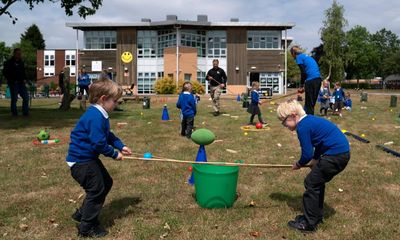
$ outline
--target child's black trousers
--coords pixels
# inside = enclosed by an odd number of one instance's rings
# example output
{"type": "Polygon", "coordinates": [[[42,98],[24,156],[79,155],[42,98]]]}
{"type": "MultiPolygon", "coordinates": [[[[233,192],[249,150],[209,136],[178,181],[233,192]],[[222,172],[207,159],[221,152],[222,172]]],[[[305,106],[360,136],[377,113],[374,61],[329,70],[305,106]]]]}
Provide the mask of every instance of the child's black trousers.
{"type": "Polygon", "coordinates": [[[303,195],[303,204],[304,214],[309,224],[314,226],[318,224],[323,218],[323,209],[325,189],[325,183],[329,182],[333,177],[345,169],[350,158],[350,152],[336,155],[325,155],[321,156],[316,166],[314,166],[310,173],[307,176],[304,181],[304,185],[306,190],[303,195]]]}
{"type": "Polygon", "coordinates": [[[81,207],[79,211],[82,215],[81,222],[79,226],[79,231],[84,232],[89,231],[92,227],[98,224],[98,217],[105,201],[105,199],[111,188],[113,184],[113,180],[104,166],[100,160],[96,160],[85,163],[77,163],[71,167],[71,175],[80,185],[86,192],[86,196],[81,207]]]}
{"type": "Polygon", "coordinates": [[[181,122],[181,135],[183,136],[187,136],[185,137],[190,138],[191,136],[194,125],[194,117],[190,118],[186,118],[184,117],[181,122]]]}

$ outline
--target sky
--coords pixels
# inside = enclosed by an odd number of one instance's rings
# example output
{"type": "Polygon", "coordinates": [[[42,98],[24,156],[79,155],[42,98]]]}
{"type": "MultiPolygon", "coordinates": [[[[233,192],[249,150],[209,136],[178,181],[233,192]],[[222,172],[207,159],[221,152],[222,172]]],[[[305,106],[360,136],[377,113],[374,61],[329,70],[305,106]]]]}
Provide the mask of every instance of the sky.
{"type": "MultiPolygon", "coordinates": [[[[62,49],[75,48],[76,31],[65,26],[65,22],[115,22],[120,23],[139,22],[143,18],[149,18],[153,21],[163,21],[168,14],[177,15],[179,20],[196,20],[198,14],[208,15],[208,20],[218,22],[228,21],[232,18],[237,18],[241,21],[260,22],[294,22],[296,26],[288,32],[288,36],[293,38],[296,43],[309,50],[320,44],[320,31],[324,17],[324,13],[332,4],[332,0],[282,0],[278,1],[266,0],[200,0],[148,0],[144,1],[130,0],[103,0],[103,4],[96,14],[85,19],[79,17],[75,12],[73,17],[67,17],[59,2],[53,3],[46,1],[30,10],[23,1],[15,3],[9,10],[19,20],[13,25],[9,17],[4,15],[0,16],[0,41],[4,41],[9,46],[19,41],[21,35],[31,24],[36,23],[44,36],[47,49],[62,49]]],[[[384,28],[388,29],[400,36],[400,1],[378,0],[345,0],[347,1],[337,1],[345,7],[345,17],[348,22],[347,30],[357,25],[364,26],[372,33],[384,28]]],[[[79,33],[81,43],[83,33],[79,33]]]]}

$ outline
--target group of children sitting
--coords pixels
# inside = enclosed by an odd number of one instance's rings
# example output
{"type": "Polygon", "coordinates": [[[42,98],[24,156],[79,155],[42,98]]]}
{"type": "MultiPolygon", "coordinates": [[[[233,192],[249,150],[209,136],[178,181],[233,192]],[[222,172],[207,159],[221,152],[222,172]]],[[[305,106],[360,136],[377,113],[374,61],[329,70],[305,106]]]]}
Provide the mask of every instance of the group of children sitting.
{"type": "Polygon", "coordinates": [[[350,97],[350,92],[345,93],[341,87],[341,84],[338,82],[335,83],[333,93],[330,92],[330,84],[328,80],[321,81],[322,82],[319,94],[318,102],[320,102],[320,115],[327,116],[327,112],[330,108],[333,112],[333,115],[338,115],[342,118],[342,107],[351,112],[352,105],[352,101],[350,97]]]}

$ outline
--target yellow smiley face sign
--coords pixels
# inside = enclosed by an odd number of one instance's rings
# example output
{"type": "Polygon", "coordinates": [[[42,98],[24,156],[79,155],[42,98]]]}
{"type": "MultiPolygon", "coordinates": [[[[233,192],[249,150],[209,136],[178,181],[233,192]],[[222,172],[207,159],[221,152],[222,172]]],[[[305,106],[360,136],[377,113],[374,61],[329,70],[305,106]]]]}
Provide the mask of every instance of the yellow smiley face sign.
{"type": "Polygon", "coordinates": [[[133,59],[132,53],[130,52],[123,52],[121,56],[121,58],[122,62],[126,63],[130,63],[133,59]]]}

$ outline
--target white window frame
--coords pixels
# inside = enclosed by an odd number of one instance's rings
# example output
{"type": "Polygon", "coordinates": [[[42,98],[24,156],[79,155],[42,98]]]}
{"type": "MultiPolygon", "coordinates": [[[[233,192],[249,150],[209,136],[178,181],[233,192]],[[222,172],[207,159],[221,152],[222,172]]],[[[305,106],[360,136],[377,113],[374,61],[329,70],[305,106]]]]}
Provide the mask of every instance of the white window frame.
{"type": "Polygon", "coordinates": [[[283,82],[282,73],[280,72],[263,72],[259,73],[259,79],[260,87],[261,89],[266,88],[271,88],[273,93],[280,94],[284,93],[283,92],[283,82]]]}
{"type": "Polygon", "coordinates": [[[154,84],[157,79],[158,72],[138,72],[137,75],[137,90],[139,95],[144,95],[155,94],[154,84]]]}
{"type": "Polygon", "coordinates": [[[55,50],[45,50],[44,53],[44,58],[43,62],[44,70],[44,76],[47,77],[54,76],[55,74],[55,50]]]}
{"type": "Polygon", "coordinates": [[[157,37],[158,39],[157,31],[151,30],[139,30],[137,33],[137,58],[156,58],[157,56],[157,44],[158,46],[157,37]]]}
{"type": "Polygon", "coordinates": [[[76,72],[76,51],[74,50],[66,50],[65,53],[65,66],[69,67],[70,69],[70,76],[75,76],[76,72]],[[73,63],[75,64],[72,64],[73,63]]]}

